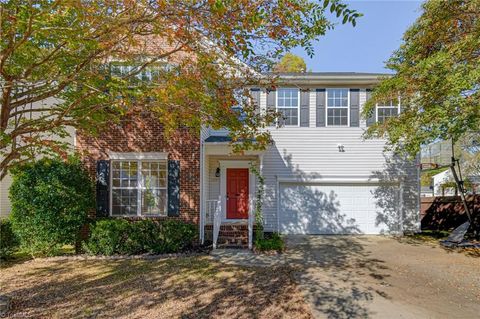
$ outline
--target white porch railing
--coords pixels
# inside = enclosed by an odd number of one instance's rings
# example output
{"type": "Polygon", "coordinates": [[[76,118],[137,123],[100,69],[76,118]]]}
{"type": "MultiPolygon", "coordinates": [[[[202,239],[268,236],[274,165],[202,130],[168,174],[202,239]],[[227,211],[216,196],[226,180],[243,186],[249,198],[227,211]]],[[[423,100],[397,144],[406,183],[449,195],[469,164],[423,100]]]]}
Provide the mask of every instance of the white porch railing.
{"type": "Polygon", "coordinates": [[[255,218],[255,211],[254,207],[255,201],[251,199],[249,201],[248,226],[248,246],[250,250],[253,248],[253,226],[255,218]]]}
{"type": "Polygon", "coordinates": [[[214,219],[214,215],[217,208],[220,204],[218,199],[215,199],[211,200],[206,200],[206,207],[205,224],[213,224],[214,219]]]}
{"type": "Polygon", "coordinates": [[[213,249],[216,249],[220,228],[222,218],[221,213],[221,197],[220,195],[217,201],[213,216],[213,249]]]}
{"type": "MultiPolygon", "coordinates": [[[[220,228],[222,223],[221,204],[221,196],[216,200],[206,200],[206,224],[213,224],[213,249],[216,249],[220,228]]],[[[253,231],[255,219],[255,202],[252,198],[249,201],[248,228],[248,245],[249,249],[253,249],[253,231]]]]}

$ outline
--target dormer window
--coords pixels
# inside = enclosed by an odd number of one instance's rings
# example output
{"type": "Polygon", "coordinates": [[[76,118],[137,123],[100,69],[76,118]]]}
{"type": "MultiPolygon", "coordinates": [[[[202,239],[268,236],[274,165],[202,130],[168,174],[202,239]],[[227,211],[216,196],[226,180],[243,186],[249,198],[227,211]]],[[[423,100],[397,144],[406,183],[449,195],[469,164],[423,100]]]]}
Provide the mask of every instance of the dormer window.
{"type": "Polygon", "coordinates": [[[334,88],[336,89],[326,89],[327,97],[327,126],[349,126],[349,89],[334,88]]]}
{"type": "Polygon", "coordinates": [[[398,115],[400,111],[400,104],[398,100],[399,99],[393,99],[388,101],[377,103],[376,110],[376,119],[377,123],[383,123],[389,118],[398,116],[398,115]]]}
{"type": "Polygon", "coordinates": [[[295,88],[280,88],[277,92],[277,111],[283,114],[282,120],[281,118],[279,122],[286,126],[299,126],[299,110],[300,104],[299,89],[295,88]]]}

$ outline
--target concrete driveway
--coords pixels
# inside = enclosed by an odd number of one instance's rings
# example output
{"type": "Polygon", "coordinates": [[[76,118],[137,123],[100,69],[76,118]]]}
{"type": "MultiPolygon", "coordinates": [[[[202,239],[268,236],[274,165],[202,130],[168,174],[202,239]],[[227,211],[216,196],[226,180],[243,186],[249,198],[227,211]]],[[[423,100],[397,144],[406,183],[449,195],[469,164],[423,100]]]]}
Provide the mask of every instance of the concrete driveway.
{"type": "Polygon", "coordinates": [[[310,304],[314,315],[320,318],[480,318],[480,258],[467,256],[463,253],[446,251],[435,243],[427,243],[404,238],[399,240],[381,236],[292,236],[287,238],[287,244],[289,248],[281,259],[295,268],[296,277],[306,298],[310,304]]]}

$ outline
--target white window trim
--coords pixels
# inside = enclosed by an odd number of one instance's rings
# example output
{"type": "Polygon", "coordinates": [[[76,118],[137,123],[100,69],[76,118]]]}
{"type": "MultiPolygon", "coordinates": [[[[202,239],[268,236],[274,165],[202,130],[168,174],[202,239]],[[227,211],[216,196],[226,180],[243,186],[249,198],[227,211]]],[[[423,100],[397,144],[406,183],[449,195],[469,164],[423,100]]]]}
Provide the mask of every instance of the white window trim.
{"type": "MultiPolygon", "coordinates": [[[[331,87],[329,88],[325,88],[325,126],[328,127],[350,127],[350,88],[343,88],[331,87]],[[332,90],[330,89],[340,89],[347,90],[347,125],[328,125],[328,108],[329,110],[328,103],[328,90],[332,90]]],[[[345,107],[330,107],[330,109],[345,109],[345,107]]]]}
{"type": "Polygon", "coordinates": [[[142,218],[157,217],[168,217],[168,162],[167,158],[147,158],[149,159],[141,158],[136,158],[132,159],[127,157],[133,154],[168,154],[166,153],[114,153],[120,155],[126,155],[127,158],[115,158],[111,158],[110,162],[109,191],[109,216],[115,218],[117,217],[121,218],[144,217],[142,218]],[[155,214],[141,215],[141,191],[147,188],[141,186],[143,180],[140,173],[141,167],[141,162],[156,162],[160,161],[166,161],[166,187],[154,188],[157,189],[166,189],[166,209],[164,214],[155,214]],[[114,161],[137,161],[137,187],[119,187],[114,189],[126,189],[137,190],[137,211],[136,215],[113,215],[113,178],[112,169],[114,161]]]}
{"type": "Polygon", "coordinates": [[[398,105],[396,106],[388,106],[380,105],[377,103],[376,102],[375,113],[375,122],[378,123],[378,109],[381,108],[386,108],[393,109],[397,108],[397,112],[398,116],[400,114],[401,106],[401,101],[399,97],[398,100],[398,105]]]}
{"type": "Polygon", "coordinates": [[[148,152],[144,153],[132,152],[127,152],[123,153],[119,152],[110,152],[108,155],[111,160],[167,160],[168,158],[168,153],[162,152],[148,152]]]}
{"type": "MultiPolygon", "coordinates": [[[[282,89],[296,89],[297,91],[297,99],[298,103],[297,108],[297,125],[283,125],[283,127],[300,127],[300,89],[295,87],[280,87],[282,88],[277,88],[277,90],[275,92],[275,104],[276,112],[278,112],[278,91],[282,89]]],[[[276,125],[278,128],[278,123],[276,125]]],[[[292,109],[294,108],[292,107],[291,107],[292,109]]]]}

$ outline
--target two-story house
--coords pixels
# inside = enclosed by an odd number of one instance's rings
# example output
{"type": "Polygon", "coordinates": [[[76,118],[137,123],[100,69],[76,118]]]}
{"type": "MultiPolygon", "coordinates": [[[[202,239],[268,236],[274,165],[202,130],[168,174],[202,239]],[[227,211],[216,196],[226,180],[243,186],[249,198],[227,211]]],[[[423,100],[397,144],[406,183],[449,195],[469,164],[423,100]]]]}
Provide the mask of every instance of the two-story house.
{"type": "Polygon", "coordinates": [[[135,218],[179,218],[199,225],[200,239],[245,244],[252,236],[253,213],[259,183],[251,165],[264,177],[264,190],[262,212],[265,231],[286,234],[367,234],[398,233],[419,228],[419,167],[416,162],[391,153],[385,149],[386,140],[363,138],[365,128],[375,122],[381,122],[401,112],[400,101],[390,101],[377,106],[375,112],[367,120],[361,117],[362,108],[379,79],[380,73],[326,73],[281,74],[275,89],[252,88],[252,96],[262,112],[271,109],[282,113],[281,125],[268,127],[274,141],[265,151],[247,151],[240,155],[233,154],[227,131],[203,128],[198,138],[185,130],[179,130],[177,135],[167,139],[163,137],[161,125],[147,114],[110,128],[107,132],[95,138],[77,135],[77,148],[90,153],[85,159],[92,172],[97,174],[97,205],[99,215],[135,218]]]}

